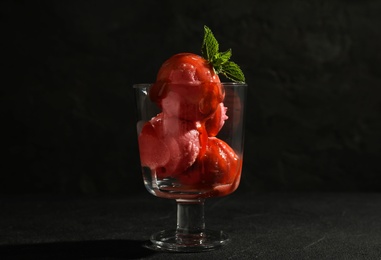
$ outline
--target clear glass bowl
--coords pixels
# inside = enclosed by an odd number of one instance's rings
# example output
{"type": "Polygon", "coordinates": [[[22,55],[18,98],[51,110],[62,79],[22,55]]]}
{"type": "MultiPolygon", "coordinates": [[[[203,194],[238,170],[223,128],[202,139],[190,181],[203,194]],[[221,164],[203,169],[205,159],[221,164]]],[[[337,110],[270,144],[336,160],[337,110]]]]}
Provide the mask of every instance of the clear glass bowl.
{"type": "Polygon", "coordinates": [[[204,210],[204,203],[206,198],[230,195],[239,185],[241,176],[244,145],[244,116],[247,85],[243,83],[217,83],[222,91],[223,101],[216,106],[208,100],[193,96],[193,92],[181,97],[168,95],[159,103],[152,101],[149,94],[152,84],[137,84],[133,86],[135,91],[138,116],[137,130],[144,185],[150,193],[156,196],[176,200],[177,204],[177,227],[172,230],[165,230],[151,235],[151,249],[180,252],[192,252],[212,250],[228,243],[230,238],[223,232],[205,229],[204,210]],[[200,119],[200,111],[206,114],[205,118],[200,119]]]}

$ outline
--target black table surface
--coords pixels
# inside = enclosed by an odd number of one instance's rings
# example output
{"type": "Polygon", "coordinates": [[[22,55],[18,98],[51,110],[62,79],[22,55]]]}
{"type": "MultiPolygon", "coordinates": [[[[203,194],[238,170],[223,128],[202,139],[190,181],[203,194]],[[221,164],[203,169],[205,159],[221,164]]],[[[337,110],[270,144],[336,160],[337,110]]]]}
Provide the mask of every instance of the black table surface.
{"type": "Polygon", "coordinates": [[[174,201],[155,197],[147,193],[121,198],[95,198],[41,197],[32,196],[0,199],[0,259],[210,259],[381,259],[381,194],[375,193],[259,193],[238,191],[229,196],[207,200],[205,206],[206,226],[210,229],[223,230],[230,235],[231,243],[217,250],[200,253],[168,253],[152,251],[144,247],[151,233],[168,228],[174,228],[176,224],[176,206],[174,201]]]}

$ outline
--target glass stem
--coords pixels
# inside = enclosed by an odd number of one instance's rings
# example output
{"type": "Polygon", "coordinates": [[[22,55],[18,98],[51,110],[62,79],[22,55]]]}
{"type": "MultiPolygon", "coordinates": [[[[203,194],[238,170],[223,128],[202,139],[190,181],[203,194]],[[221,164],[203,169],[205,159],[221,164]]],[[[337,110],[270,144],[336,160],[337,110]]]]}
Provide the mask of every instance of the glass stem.
{"type": "Polygon", "coordinates": [[[176,232],[179,239],[185,238],[190,236],[194,238],[203,236],[205,230],[204,207],[204,199],[198,200],[177,200],[177,227],[176,232]]]}

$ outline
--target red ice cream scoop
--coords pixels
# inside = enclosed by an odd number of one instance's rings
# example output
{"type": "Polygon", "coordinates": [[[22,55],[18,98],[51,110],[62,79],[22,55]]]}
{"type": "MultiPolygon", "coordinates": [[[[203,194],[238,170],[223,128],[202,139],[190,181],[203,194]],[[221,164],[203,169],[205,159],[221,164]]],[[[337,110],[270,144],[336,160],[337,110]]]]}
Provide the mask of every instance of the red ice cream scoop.
{"type": "Polygon", "coordinates": [[[185,172],[178,176],[180,182],[185,185],[189,185],[190,188],[195,189],[209,189],[221,185],[232,184],[236,179],[240,169],[241,161],[239,157],[231,147],[223,141],[215,137],[209,137],[205,153],[202,157],[197,159],[193,165],[185,172]]]}
{"type": "Polygon", "coordinates": [[[200,56],[189,53],[181,53],[173,56],[163,63],[158,73],[157,78],[150,91],[150,97],[168,116],[172,116],[191,121],[203,121],[212,115],[224,98],[224,92],[218,76],[210,63],[200,56]]]}

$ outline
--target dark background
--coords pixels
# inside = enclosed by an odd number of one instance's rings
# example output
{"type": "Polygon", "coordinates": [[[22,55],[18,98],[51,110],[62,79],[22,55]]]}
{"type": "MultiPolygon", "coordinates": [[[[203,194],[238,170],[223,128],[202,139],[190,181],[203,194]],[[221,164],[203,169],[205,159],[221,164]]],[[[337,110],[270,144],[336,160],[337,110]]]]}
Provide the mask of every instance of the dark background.
{"type": "Polygon", "coordinates": [[[21,194],[122,195],[145,191],[140,173],[135,123],[136,119],[132,84],[152,82],[162,62],[177,52],[200,52],[204,24],[210,26],[219,42],[222,50],[233,48],[233,60],[241,65],[249,85],[244,170],[240,189],[263,191],[292,191],[296,190],[317,191],[381,191],[381,1],[298,0],[194,1],[99,1],[1,1],[1,61],[3,65],[1,81],[1,121],[3,154],[0,169],[0,195],[21,194]]]}

